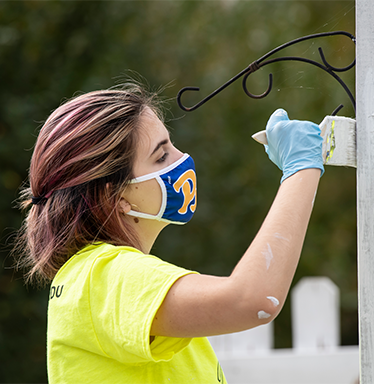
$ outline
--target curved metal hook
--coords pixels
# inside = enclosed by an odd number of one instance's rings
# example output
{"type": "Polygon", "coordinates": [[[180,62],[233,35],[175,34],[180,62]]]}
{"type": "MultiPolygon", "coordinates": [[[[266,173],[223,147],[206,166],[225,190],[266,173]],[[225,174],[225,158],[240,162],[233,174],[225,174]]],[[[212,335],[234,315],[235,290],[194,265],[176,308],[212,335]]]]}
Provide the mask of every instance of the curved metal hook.
{"type": "Polygon", "coordinates": [[[191,111],[197,108],[205,102],[204,100],[194,106],[190,108],[183,106],[183,104],[181,102],[181,97],[184,92],[189,91],[200,91],[200,88],[198,87],[194,87],[189,86],[182,88],[178,93],[177,98],[177,102],[178,104],[181,109],[187,111],[191,111]]]}
{"type": "Polygon", "coordinates": [[[351,64],[347,66],[342,68],[338,68],[333,66],[328,63],[323,52],[323,50],[320,46],[318,49],[322,61],[327,68],[335,72],[343,72],[348,70],[352,68],[355,64],[356,61],[355,58],[351,64]]]}
{"type": "MultiPolygon", "coordinates": [[[[355,101],[353,96],[346,84],[343,81],[335,72],[343,72],[352,68],[355,64],[355,60],[349,65],[343,68],[338,68],[334,67],[328,63],[324,55],[322,48],[318,48],[321,59],[324,65],[309,59],[299,58],[301,57],[284,57],[268,60],[265,59],[277,52],[299,42],[314,38],[338,35],[343,35],[349,37],[355,44],[356,40],[355,37],[350,33],[343,31],[336,31],[334,32],[325,32],[306,36],[293,40],[278,47],[272,50],[251,64],[227,82],[192,107],[185,107],[181,101],[182,94],[189,90],[194,91],[199,91],[199,87],[184,87],[178,92],[177,101],[180,108],[185,111],[194,111],[235,81],[244,75],[242,83],[244,92],[251,98],[259,99],[268,95],[272,89],[273,79],[272,74],[269,74],[269,82],[268,89],[263,94],[255,95],[248,91],[246,83],[250,74],[256,71],[261,67],[274,62],[279,61],[291,60],[307,62],[316,66],[324,70],[335,78],[342,86],[348,95],[355,110],[355,101]]],[[[337,111],[341,109],[340,105],[333,113],[337,113],[337,111]]]]}
{"type": "Polygon", "coordinates": [[[269,79],[268,86],[267,90],[263,93],[259,95],[255,95],[248,91],[246,83],[249,76],[249,75],[254,72],[248,72],[244,77],[242,82],[242,86],[245,93],[250,97],[256,99],[260,99],[265,97],[271,92],[273,84],[273,75],[271,72],[269,75],[269,79]]]}

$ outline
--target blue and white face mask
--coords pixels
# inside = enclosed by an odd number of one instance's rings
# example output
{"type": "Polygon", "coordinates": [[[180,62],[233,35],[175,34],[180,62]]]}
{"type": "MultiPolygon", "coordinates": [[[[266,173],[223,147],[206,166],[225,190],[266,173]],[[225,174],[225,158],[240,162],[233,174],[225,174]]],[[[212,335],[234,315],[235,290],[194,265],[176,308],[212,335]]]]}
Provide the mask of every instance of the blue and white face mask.
{"type": "Polygon", "coordinates": [[[180,159],[162,170],[145,175],[131,180],[132,184],[146,181],[155,178],[158,182],[162,191],[162,201],[160,210],[157,215],[153,215],[135,211],[129,210],[128,215],[136,217],[157,220],[177,224],[185,224],[191,219],[196,209],[197,203],[197,192],[196,177],[194,161],[188,154],[184,154],[180,159]]]}

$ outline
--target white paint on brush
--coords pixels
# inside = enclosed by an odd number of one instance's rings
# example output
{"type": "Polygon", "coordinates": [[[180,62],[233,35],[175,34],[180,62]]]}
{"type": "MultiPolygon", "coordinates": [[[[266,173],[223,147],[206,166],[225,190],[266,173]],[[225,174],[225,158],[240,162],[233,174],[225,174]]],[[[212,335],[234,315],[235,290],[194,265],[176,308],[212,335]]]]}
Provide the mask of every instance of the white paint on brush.
{"type": "Polygon", "coordinates": [[[259,311],[258,314],[258,318],[261,319],[266,319],[270,317],[271,315],[267,313],[264,311],[259,311]]]}
{"type": "Polygon", "coordinates": [[[261,252],[265,257],[266,265],[267,269],[269,269],[271,262],[273,258],[273,254],[269,243],[267,243],[267,249],[261,252]]]}
{"type": "Polygon", "coordinates": [[[268,299],[273,303],[274,307],[277,307],[279,304],[279,300],[277,298],[270,296],[268,296],[267,299],[268,299]]]}

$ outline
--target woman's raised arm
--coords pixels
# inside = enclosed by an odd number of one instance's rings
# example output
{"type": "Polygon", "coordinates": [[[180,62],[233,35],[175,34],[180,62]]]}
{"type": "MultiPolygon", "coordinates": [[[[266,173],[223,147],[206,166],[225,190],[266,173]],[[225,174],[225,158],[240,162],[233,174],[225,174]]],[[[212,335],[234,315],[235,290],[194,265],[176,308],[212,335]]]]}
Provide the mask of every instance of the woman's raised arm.
{"type": "Polygon", "coordinates": [[[265,147],[269,157],[283,172],[282,183],[270,210],[257,235],[229,277],[219,277],[193,274],[182,277],[172,286],[154,319],[150,334],[174,337],[196,337],[214,335],[240,331],[264,324],[274,319],[282,308],[289,290],[297,266],[310,217],[320,176],[323,171],[322,150],[322,142],[317,125],[309,122],[291,121],[283,110],[278,110],[271,117],[267,126],[267,134],[269,145],[265,147]]]}

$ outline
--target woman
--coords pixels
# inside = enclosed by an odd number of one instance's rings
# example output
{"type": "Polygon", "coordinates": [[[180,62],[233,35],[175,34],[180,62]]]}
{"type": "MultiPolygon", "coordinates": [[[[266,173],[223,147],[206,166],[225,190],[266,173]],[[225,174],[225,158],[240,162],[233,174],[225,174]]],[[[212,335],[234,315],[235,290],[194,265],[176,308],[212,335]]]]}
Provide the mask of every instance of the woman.
{"type": "Polygon", "coordinates": [[[283,306],[298,262],[318,183],[322,170],[322,142],[318,126],[310,122],[290,121],[283,110],[276,111],[267,123],[268,155],[283,172],[282,184],[272,206],[259,232],[229,277],[203,275],[174,266],[150,255],[152,245],[163,228],[170,223],[184,224],[191,218],[196,208],[196,178],[193,160],[174,146],[164,125],[154,95],[147,94],[140,86],[132,85],[120,90],[107,90],[88,93],[67,102],[54,111],[41,129],[31,161],[30,174],[30,188],[23,192],[24,207],[31,206],[23,228],[23,237],[19,244],[26,253],[21,264],[29,267],[28,279],[51,283],[48,316],[48,373],[50,383],[215,383],[224,380],[217,359],[205,336],[241,331],[267,323],[274,319],[283,306]]]}

